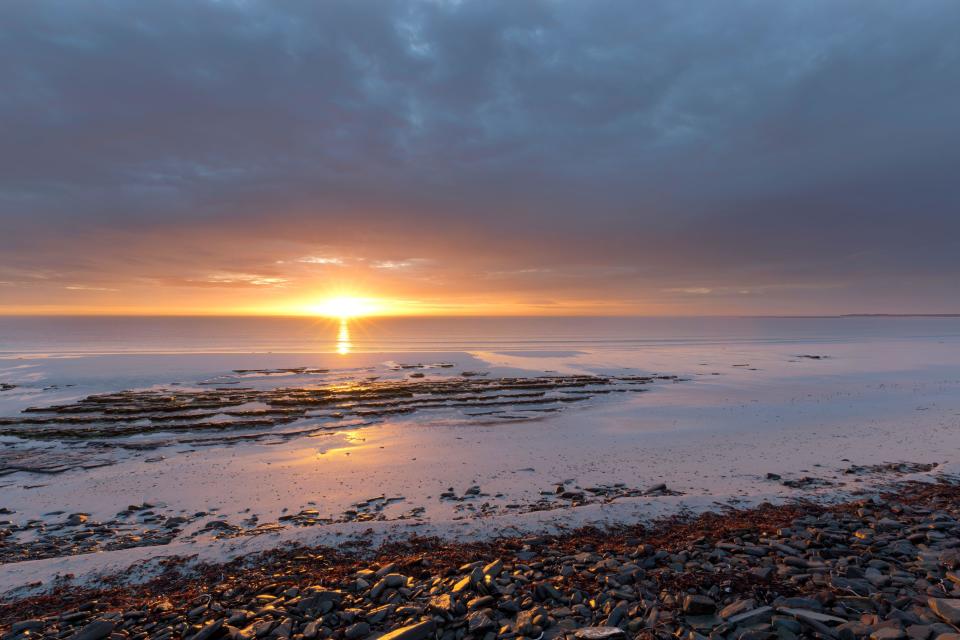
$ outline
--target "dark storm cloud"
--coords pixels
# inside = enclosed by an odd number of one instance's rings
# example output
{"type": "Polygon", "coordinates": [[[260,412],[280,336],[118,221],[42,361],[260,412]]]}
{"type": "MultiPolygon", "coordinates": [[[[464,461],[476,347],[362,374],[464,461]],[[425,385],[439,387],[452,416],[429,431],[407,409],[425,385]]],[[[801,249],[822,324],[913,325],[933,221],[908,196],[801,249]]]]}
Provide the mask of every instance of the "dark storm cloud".
{"type": "Polygon", "coordinates": [[[960,124],[959,4],[955,2],[503,2],[97,1],[8,0],[0,8],[0,215],[7,232],[0,236],[0,280],[103,278],[105,273],[188,281],[203,272],[262,273],[278,260],[319,245],[390,262],[418,257],[461,277],[513,273],[515,287],[550,292],[605,291],[608,296],[706,296],[750,291],[782,304],[773,291],[829,305],[840,283],[844,301],[891,304],[868,293],[884,286],[902,288],[903,302],[941,311],[960,276],[960,124]]]}

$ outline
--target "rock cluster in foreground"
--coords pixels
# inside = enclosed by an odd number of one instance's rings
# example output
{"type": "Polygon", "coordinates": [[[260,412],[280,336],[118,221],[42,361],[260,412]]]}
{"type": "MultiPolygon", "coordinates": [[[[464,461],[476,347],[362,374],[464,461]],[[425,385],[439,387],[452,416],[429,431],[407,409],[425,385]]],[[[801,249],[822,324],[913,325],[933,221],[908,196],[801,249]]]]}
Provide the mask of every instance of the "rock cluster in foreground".
{"type": "Polygon", "coordinates": [[[508,539],[480,544],[454,544],[420,539],[351,554],[327,549],[294,549],[181,575],[175,562],[164,575],[141,587],[107,586],[94,593],[64,584],[47,595],[0,605],[2,640],[49,638],[80,640],[167,640],[338,639],[439,640],[566,637],[578,640],[618,640],[622,638],[710,638],[765,639],[822,638],[888,640],[960,640],[960,484],[944,482],[934,485],[909,484],[881,497],[830,507],[802,504],[738,511],[609,532],[585,530],[558,537],[508,539]]]}

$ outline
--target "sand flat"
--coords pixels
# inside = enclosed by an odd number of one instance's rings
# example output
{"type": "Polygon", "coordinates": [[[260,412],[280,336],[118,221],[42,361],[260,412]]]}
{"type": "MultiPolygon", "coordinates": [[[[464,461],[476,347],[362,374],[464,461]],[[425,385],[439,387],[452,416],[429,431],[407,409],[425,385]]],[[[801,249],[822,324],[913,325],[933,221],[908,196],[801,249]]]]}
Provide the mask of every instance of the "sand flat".
{"type": "MultiPolygon", "coordinates": [[[[481,538],[502,531],[532,531],[651,518],[685,508],[699,510],[810,495],[828,498],[889,481],[956,472],[955,453],[960,447],[960,340],[941,338],[833,342],[670,345],[637,349],[581,349],[562,352],[519,351],[330,354],[89,356],[6,361],[5,379],[19,386],[3,395],[2,415],[11,417],[27,406],[62,403],[121,389],[205,389],[197,383],[214,377],[221,383],[238,374],[247,388],[299,388],[355,380],[462,380],[465,370],[480,380],[564,375],[673,376],[636,393],[597,394],[553,412],[481,415],[440,407],[286,437],[299,423],[287,424],[264,437],[227,442],[178,441],[147,449],[108,447],[97,451],[109,464],[49,474],[18,472],[0,477],[6,518],[18,524],[35,519],[56,527],[70,513],[87,513],[91,522],[111,522],[130,505],[148,504],[162,520],[144,525],[136,513],[122,521],[131,529],[157,529],[164,518],[185,518],[169,543],[9,563],[0,566],[0,588],[6,590],[67,572],[84,577],[150,558],[180,554],[218,560],[288,542],[335,544],[356,535],[376,540],[413,533],[481,538]],[[252,375],[251,369],[309,367],[312,373],[252,375]],[[935,465],[929,472],[883,465],[902,462],[935,465]],[[209,528],[210,522],[222,522],[236,529],[209,528]],[[669,492],[645,493],[663,483],[669,492]]],[[[51,455],[76,448],[71,443],[27,441],[6,437],[5,451],[40,447],[51,455]]]]}

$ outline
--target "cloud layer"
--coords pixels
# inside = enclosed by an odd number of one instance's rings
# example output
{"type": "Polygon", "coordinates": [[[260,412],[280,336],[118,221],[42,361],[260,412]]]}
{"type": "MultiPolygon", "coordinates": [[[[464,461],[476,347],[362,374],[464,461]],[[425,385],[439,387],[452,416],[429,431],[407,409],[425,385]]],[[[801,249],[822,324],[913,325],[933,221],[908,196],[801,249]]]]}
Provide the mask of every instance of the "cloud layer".
{"type": "Polygon", "coordinates": [[[953,2],[759,2],[505,1],[337,2],[227,0],[97,1],[10,0],[0,8],[0,248],[0,309],[149,309],[155,306],[250,308],[290,303],[340,287],[435,305],[504,301],[533,309],[706,313],[955,312],[960,278],[960,40],[960,4],[953,2]]]}

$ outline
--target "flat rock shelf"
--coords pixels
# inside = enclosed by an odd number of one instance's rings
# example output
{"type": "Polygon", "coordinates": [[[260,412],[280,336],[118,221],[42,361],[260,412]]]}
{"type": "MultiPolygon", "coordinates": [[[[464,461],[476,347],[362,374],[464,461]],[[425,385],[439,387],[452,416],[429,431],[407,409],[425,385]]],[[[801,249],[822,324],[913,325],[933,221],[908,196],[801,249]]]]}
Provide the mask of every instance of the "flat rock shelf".
{"type": "Polygon", "coordinates": [[[271,428],[307,419],[328,423],[353,418],[369,421],[430,409],[458,409],[467,417],[493,416],[510,419],[529,417],[536,413],[559,411],[564,405],[583,401],[600,394],[643,391],[645,386],[657,381],[678,381],[677,376],[553,376],[525,378],[494,378],[470,377],[433,380],[362,381],[302,388],[280,388],[265,390],[232,387],[197,390],[173,390],[169,389],[126,391],[89,396],[75,403],[23,409],[21,416],[0,418],[0,435],[39,440],[71,440],[109,438],[156,433],[240,430],[271,428]]]}

